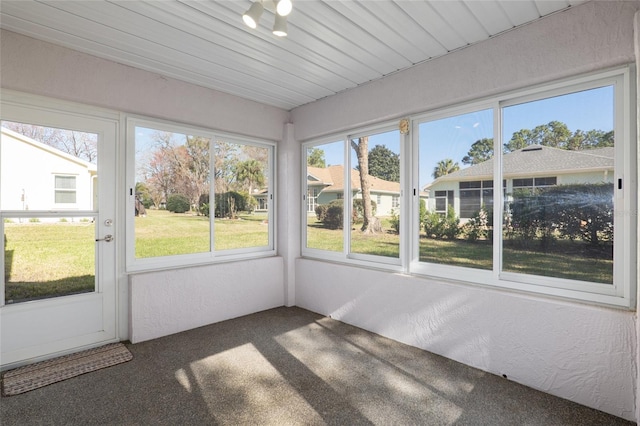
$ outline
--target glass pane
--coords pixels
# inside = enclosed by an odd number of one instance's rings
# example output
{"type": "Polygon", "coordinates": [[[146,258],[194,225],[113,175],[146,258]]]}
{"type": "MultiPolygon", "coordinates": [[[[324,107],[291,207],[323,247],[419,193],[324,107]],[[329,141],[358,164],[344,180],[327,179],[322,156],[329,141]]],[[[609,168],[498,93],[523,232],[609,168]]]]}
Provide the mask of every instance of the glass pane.
{"type": "Polygon", "coordinates": [[[0,203],[0,210],[12,210],[51,211],[61,207],[56,204],[73,204],[73,208],[79,210],[93,210],[97,208],[97,134],[4,121],[2,121],[1,147],[2,151],[0,203]]]}
{"type": "Polygon", "coordinates": [[[308,148],[306,153],[307,163],[306,173],[307,187],[306,207],[307,229],[307,236],[306,247],[311,248],[339,252],[343,251],[344,238],[343,227],[344,201],[344,142],[340,141],[315,146],[308,148]]]}
{"type": "Polygon", "coordinates": [[[6,304],[94,291],[95,287],[95,233],[94,218],[37,218],[4,218],[4,260],[5,300],[6,304]]]}
{"type": "Polygon", "coordinates": [[[613,188],[614,176],[613,87],[609,86],[521,104],[503,109],[505,139],[510,138],[504,145],[503,173],[507,179],[503,236],[503,271],[609,284],[613,283],[613,231],[614,223],[613,188]]]}
{"type": "Polygon", "coordinates": [[[167,132],[141,127],[135,127],[136,190],[134,233],[135,237],[135,258],[146,258],[206,252],[210,251],[209,198],[209,139],[204,137],[167,132]]]}
{"type": "Polygon", "coordinates": [[[220,141],[216,141],[215,148],[215,173],[214,234],[216,250],[223,250],[269,246],[268,210],[270,194],[269,187],[269,160],[270,148],[266,147],[220,141]]]}
{"type": "Polygon", "coordinates": [[[350,252],[355,253],[399,258],[399,207],[393,208],[393,196],[400,196],[400,134],[398,130],[365,136],[352,139],[350,144],[353,151],[351,157],[351,182],[352,208],[350,213],[351,223],[351,243],[350,252]]]}
{"type": "Polygon", "coordinates": [[[422,123],[419,127],[419,158],[420,199],[419,260],[425,262],[492,270],[493,204],[493,110],[484,110],[422,123]]]}

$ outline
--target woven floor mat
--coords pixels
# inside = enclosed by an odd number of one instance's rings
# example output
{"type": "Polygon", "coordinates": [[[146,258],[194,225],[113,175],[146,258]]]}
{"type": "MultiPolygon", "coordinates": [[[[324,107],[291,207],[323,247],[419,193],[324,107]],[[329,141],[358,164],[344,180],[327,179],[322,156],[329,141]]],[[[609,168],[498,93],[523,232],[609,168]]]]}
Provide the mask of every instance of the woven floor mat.
{"type": "Polygon", "coordinates": [[[75,353],[44,361],[7,371],[2,376],[2,396],[10,396],[19,394],[90,372],[129,361],[134,357],[123,343],[114,343],[103,346],[75,353]]]}

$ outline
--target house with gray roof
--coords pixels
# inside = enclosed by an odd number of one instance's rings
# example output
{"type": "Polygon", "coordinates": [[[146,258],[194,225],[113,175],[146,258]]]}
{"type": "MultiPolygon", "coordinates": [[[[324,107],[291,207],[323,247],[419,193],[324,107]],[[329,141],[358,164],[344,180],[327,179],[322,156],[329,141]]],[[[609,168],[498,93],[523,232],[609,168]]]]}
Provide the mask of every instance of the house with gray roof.
{"type": "MultiPolygon", "coordinates": [[[[503,155],[503,193],[507,197],[515,190],[532,190],[543,187],[582,183],[611,183],[614,179],[614,148],[610,147],[584,150],[567,150],[538,145],[533,145],[503,155]]],[[[449,205],[453,206],[457,215],[463,220],[471,218],[484,205],[489,209],[493,204],[494,184],[493,180],[494,158],[440,177],[424,187],[424,191],[429,193],[427,204],[428,210],[446,214],[449,205]]]]}

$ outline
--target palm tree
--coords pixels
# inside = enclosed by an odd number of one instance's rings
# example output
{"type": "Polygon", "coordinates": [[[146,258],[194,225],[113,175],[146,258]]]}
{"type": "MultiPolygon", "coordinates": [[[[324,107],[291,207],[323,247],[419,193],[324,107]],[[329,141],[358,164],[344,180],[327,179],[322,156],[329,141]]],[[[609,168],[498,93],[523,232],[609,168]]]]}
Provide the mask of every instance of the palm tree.
{"type": "Polygon", "coordinates": [[[258,161],[254,159],[250,159],[237,164],[236,169],[236,178],[238,182],[242,182],[248,189],[249,194],[252,195],[252,189],[254,185],[263,186],[265,182],[265,177],[263,171],[263,165],[258,161]]]}
{"type": "Polygon", "coordinates": [[[440,177],[454,172],[460,170],[459,164],[451,159],[447,158],[447,159],[440,160],[434,168],[432,175],[435,179],[440,177]]]}

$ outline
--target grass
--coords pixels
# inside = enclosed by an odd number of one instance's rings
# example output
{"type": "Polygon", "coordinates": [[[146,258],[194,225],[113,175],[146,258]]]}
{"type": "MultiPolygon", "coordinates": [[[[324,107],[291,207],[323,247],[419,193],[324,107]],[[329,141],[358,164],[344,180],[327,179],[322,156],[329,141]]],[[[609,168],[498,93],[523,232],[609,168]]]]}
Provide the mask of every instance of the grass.
{"type": "Polygon", "coordinates": [[[63,295],[93,291],[95,284],[94,268],[95,256],[95,229],[93,223],[48,223],[31,221],[24,223],[5,223],[6,246],[5,251],[5,299],[7,303],[63,295]]]}
{"type": "MultiPolygon", "coordinates": [[[[61,222],[57,223],[5,220],[6,247],[5,252],[5,296],[7,303],[49,297],[94,291],[95,229],[93,223],[61,222]]],[[[557,241],[546,251],[510,246],[507,240],[503,254],[504,271],[604,283],[613,283],[613,262],[610,255],[586,251],[586,245],[580,242],[557,241]]],[[[207,217],[150,210],[148,216],[135,218],[136,257],[140,258],[204,252],[209,252],[209,222],[207,217]]],[[[492,244],[486,241],[444,240],[427,239],[423,236],[420,240],[420,261],[488,270],[492,270],[492,244]]],[[[266,213],[250,215],[241,215],[239,219],[215,219],[214,226],[216,250],[226,250],[268,245],[268,228],[266,213]]],[[[357,230],[351,231],[352,252],[399,258],[399,236],[392,232],[388,220],[382,218],[384,233],[364,236],[357,230]]],[[[343,231],[325,229],[310,215],[307,226],[307,247],[338,252],[343,250],[343,231]]]]}

